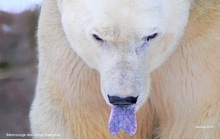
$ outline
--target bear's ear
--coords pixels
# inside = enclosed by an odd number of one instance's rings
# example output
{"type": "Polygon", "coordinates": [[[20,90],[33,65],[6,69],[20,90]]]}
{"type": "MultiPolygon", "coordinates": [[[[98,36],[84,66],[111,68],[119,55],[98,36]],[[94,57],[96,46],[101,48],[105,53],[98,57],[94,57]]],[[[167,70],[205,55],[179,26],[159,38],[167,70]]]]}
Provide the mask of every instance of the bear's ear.
{"type": "Polygon", "coordinates": [[[20,13],[27,10],[33,10],[39,6],[40,6],[43,1],[44,0],[0,0],[0,11],[2,11],[12,13],[20,13]]]}

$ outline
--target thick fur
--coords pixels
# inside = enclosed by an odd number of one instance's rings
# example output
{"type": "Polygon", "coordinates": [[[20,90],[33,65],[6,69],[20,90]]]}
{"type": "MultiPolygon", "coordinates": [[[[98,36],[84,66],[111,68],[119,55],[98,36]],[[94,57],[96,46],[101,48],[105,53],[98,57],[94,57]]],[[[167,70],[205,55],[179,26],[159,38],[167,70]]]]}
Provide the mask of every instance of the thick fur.
{"type": "Polygon", "coordinates": [[[35,99],[32,105],[30,116],[32,132],[36,134],[60,134],[60,137],[53,138],[72,139],[109,139],[113,138],[122,139],[149,139],[153,138],[168,139],[220,139],[220,0],[214,0],[210,1],[204,0],[199,0],[192,2],[189,20],[182,38],[168,59],[159,67],[151,73],[151,84],[150,95],[137,112],[138,128],[137,133],[131,137],[122,132],[115,137],[111,136],[108,130],[108,120],[110,112],[110,108],[106,103],[101,94],[100,83],[100,76],[97,70],[92,69],[74,52],[69,43],[63,30],[63,26],[61,22],[61,14],[56,1],[50,0],[45,0],[42,9],[39,24],[38,38],[39,40],[39,73],[35,99]]]}

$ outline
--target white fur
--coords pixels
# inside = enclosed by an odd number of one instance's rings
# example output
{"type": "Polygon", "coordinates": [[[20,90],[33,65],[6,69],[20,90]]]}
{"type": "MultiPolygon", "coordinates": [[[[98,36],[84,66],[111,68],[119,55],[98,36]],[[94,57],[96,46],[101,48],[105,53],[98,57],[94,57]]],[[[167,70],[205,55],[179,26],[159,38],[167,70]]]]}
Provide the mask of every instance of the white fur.
{"type": "Polygon", "coordinates": [[[35,97],[30,114],[32,132],[36,134],[46,134],[50,133],[61,134],[61,139],[151,139],[156,136],[161,139],[219,139],[220,135],[220,68],[220,0],[197,0],[191,6],[192,0],[56,0],[45,0],[42,9],[38,29],[39,71],[35,97]],[[107,95],[128,96],[139,96],[136,107],[140,107],[137,113],[138,130],[134,136],[130,137],[121,132],[116,137],[112,137],[109,132],[107,126],[110,111],[109,102],[107,95]],[[158,37],[148,43],[138,55],[134,50],[142,45],[143,41],[141,37],[149,35],[158,31],[158,37]],[[94,32],[106,41],[101,43],[93,38],[94,32]],[[200,126],[214,127],[209,129],[196,128],[200,126]]]}
{"type": "Polygon", "coordinates": [[[58,6],[60,6],[61,20],[64,31],[70,45],[75,51],[90,67],[98,70],[101,76],[101,84],[102,94],[107,103],[111,106],[108,100],[108,95],[112,96],[114,95],[122,97],[131,96],[140,96],[137,101],[137,107],[141,106],[149,96],[150,72],[160,66],[175,49],[184,32],[185,27],[187,23],[190,9],[190,1],[183,0],[171,2],[173,4],[166,4],[172,1],[168,0],[165,2],[161,0],[156,1],[152,0],[139,0],[134,2],[113,0],[109,1],[108,0],[102,1],[95,0],[91,1],[86,0],[84,1],[74,1],[64,2],[58,6]],[[135,54],[135,50],[143,44],[144,42],[142,38],[150,35],[158,32],[158,37],[152,41],[146,42],[145,49],[141,49],[139,54],[135,54]],[[93,39],[92,34],[96,34],[104,39],[105,43],[101,44],[93,39]],[[79,16],[78,11],[81,11],[79,16]]]}
{"type": "Polygon", "coordinates": [[[40,4],[44,1],[42,0],[0,0],[0,11],[2,11],[12,13],[20,13],[27,10],[33,10],[40,5],[42,5],[40,4]]]}

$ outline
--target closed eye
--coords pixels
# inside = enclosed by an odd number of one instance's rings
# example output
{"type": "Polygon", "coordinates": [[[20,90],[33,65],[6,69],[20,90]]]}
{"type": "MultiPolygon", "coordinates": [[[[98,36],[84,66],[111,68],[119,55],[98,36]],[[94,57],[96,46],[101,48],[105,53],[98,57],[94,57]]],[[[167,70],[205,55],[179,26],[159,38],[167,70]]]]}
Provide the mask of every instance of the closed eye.
{"type": "Polygon", "coordinates": [[[136,48],[135,52],[138,54],[143,53],[141,52],[145,52],[142,50],[144,50],[148,44],[148,42],[152,40],[153,39],[155,39],[158,35],[158,33],[154,33],[154,34],[147,36],[143,37],[142,40],[144,41],[142,45],[137,48],[136,48]]]}
{"type": "Polygon", "coordinates": [[[158,35],[158,33],[154,33],[154,34],[147,36],[146,36],[143,38],[144,40],[149,42],[150,40],[155,39],[158,35]]]}
{"type": "Polygon", "coordinates": [[[104,42],[104,40],[102,38],[95,34],[92,34],[93,38],[97,41],[100,42],[104,42]]]}

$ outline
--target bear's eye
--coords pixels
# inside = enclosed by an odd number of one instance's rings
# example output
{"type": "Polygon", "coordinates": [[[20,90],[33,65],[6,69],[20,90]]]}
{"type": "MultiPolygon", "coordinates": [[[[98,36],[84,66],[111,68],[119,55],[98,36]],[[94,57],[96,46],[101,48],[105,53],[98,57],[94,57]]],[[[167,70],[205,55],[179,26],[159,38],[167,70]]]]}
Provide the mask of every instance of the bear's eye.
{"type": "Polygon", "coordinates": [[[158,35],[158,33],[154,33],[154,34],[147,36],[143,38],[145,41],[149,41],[157,37],[158,35]]]}
{"type": "Polygon", "coordinates": [[[92,35],[95,40],[99,42],[104,42],[104,40],[102,38],[95,34],[92,35]]]}

